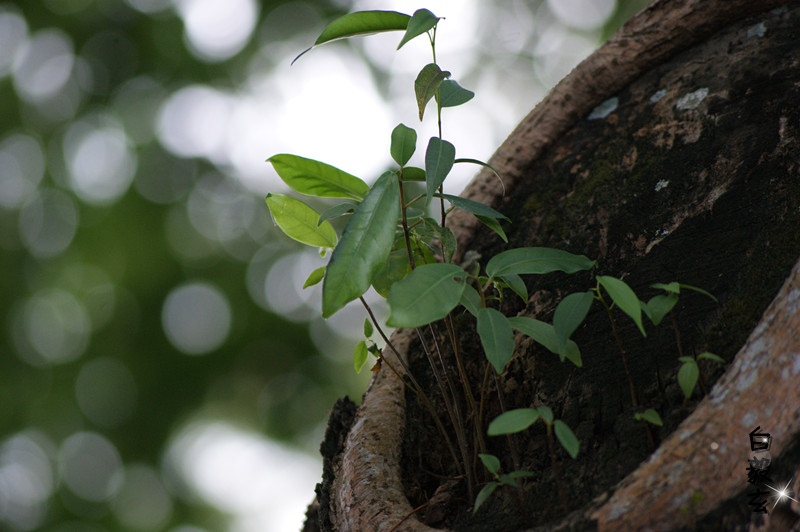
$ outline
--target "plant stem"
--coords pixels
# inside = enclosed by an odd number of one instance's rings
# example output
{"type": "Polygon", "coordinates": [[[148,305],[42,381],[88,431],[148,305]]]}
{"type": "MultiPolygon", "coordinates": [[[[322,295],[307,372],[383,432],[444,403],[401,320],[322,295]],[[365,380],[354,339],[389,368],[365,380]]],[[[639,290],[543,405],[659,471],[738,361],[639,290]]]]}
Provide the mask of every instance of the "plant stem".
{"type": "Polygon", "coordinates": [[[404,192],[402,174],[402,169],[401,167],[400,178],[398,181],[399,189],[401,212],[401,221],[410,267],[411,265],[412,271],[415,267],[415,263],[411,247],[409,234],[409,230],[407,222],[407,215],[406,211],[407,207],[404,198],[404,192]]]}
{"type": "Polygon", "coordinates": [[[612,327],[612,331],[620,352],[629,385],[633,407],[638,407],[638,402],[634,385],[627,361],[626,353],[617,330],[615,321],[612,314],[611,309],[602,298],[601,300],[607,311],[612,327]]]}

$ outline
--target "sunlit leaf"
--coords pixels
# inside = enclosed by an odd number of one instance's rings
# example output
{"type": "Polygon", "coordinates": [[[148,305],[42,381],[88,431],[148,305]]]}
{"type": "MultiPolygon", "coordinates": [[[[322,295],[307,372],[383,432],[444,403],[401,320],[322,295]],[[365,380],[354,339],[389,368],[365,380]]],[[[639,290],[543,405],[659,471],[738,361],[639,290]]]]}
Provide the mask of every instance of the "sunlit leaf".
{"type": "Polygon", "coordinates": [[[454,80],[445,80],[440,84],[439,91],[439,103],[441,107],[453,107],[461,105],[469,101],[474,97],[475,93],[462,87],[454,80]]]}
{"type": "Polygon", "coordinates": [[[417,266],[404,280],[397,282],[392,286],[388,299],[390,310],[387,324],[394,327],[418,327],[445,317],[459,302],[466,282],[467,274],[458,265],[437,263],[417,266]]]}
{"type": "MultiPolygon", "coordinates": [[[[415,130],[406,126],[401,123],[392,130],[391,139],[390,152],[392,157],[397,164],[402,167],[406,164],[413,154],[415,150],[416,146],[417,135],[415,130]]],[[[404,174],[404,179],[408,179],[404,174]]]]}
{"type": "Polygon", "coordinates": [[[436,93],[442,81],[450,76],[450,72],[441,70],[439,66],[433,63],[429,63],[422,68],[415,81],[414,86],[420,121],[423,117],[425,108],[427,104],[436,93]]]}
{"type": "Polygon", "coordinates": [[[492,481],[485,485],[480,491],[476,497],[473,509],[473,515],[477,512],[479,508],[488,498],[495,490],[500,484],[497,482],[492,481]]]}
{"type": "Polygon", "coordinates": [[[508,318],[513,328],[532,338],[535,341],[546,348],[553,353],[558,354],[562,362],[566,357],[577,366],[581,368],[582,364],[581,353],[576,343],[572,339],[568,340],[563,350],[559,351],[559,345],[556,333],[554,327],[547,323],[535,319],[522,316],[508,318]]]}
{"type": "Polygon", "coordinates": [[[356,372],[359,373],[366,362],[369,354],[367,346],[365,341],[360,341],[356,346],[354,352],[354,367],[356,372]]]}
{"type": "Polygon", "coordinates": [[[478,455],[480,459],[488,471],[494,475],[498,473],[500,470],[501,465],[499,460],[495,455],[479,453],[478,455]]]}
{"type": "Polygon", "coordinates": [[[336,19],[327,25],[313,45],[299,54],[292,62],[293,63],[303,55],[314,47],[335,40],[357,36],[361,36],[390,31],[399,31],[406,30],[411,16],[393,11],[363,11],[348,14],[336,19]]]}
{"type": "Polygon", "coordinates": [[[418,9],[412,16],[407,25],[406,33],[400,42],[397,47],[398,50],[409,41],[416,37],[425,33],[436,25],[441,18],[435,16],[432,12],[426,9],[418,9]]]}
{"type": "Polygon", "coordinates": [[[514,349],[514,341],[512,328],[506,316],[492,308],[480,308],[477,314],[477,329],[486,357],[493,366],[498,374],[502,373],[506,365],[513,355],[514,349]]]}
{"type": "Polygon", "coordinates": [[[539,419],[540,413],[536,408],[522,408],[508,411],[495,418],[490,424],[486,433],[490,436],[509,434],[520,432],[526,429],[539,419]]]}
{"type": "Polygon", "coordinates": [[[436,137],[432,137],[429,142],[426,152],[425,161],[425,166],[427,186],[427,203],[442,184],[452,167],[455,155],[455,147],[449,142],[436,137]]]}
{"type": "Polygon", "coordinates": [[[558,340],[559,350],[563,350],[570,337],[577,328],[584,320],[589,310],[594,299],[593,293],[589,292],[580,292],[568,295],[560,302],[555,311],[553,319],[553,326],[558,340]]]}
{"type": "Polygon", "coordinates": [[[594,266],[595,262],[582,255],[575,255],[565,251],[551,248],[537,247],[526,247],[508,250],[494,256],[488,263],[486,267],[487,274],[492,277],[502,276],[509,273],[520,274],[542,274],[559,271],[571,274],[581,270],[587,270],[594,266]]]}
{"type": "Polygon", "coordinates": [[[699,369],[695,360],[689,357],[680,357],[683,359],[683,363],[678,372],[677,379],[680,386],[686,398],[690,398],[696,385],[699,375],[699,369]]]}
{"type": "Polygon", "coordinates": [[[347,303],[363,294],[370,286],[373,275],[390,253],[394,239],[395,227],[400,214],[397,176],[387,171],[377,181],[352,216],[345,228],[338,246],[333,250],[323,285],[323,317],[327,318],[340,309],[347,303]]]}
{"type": "Polygon", "coordinates": [[[285,234],[293,239],[310,246],[330,248],[336,247],[337,239],[336,233],[330,223],[326,222],[318,226],[317,222],[319,215],[316,211],[302,202],[293,198],[278,194],[268,194],[265,201],[276,223],[285,234]]]}
{"type": "Polygon", "coordinates": [[[580,445],[578,440],[571,429],[562,420],[555,420],[553,426],[556,437],[564,448],[573,459],[577,457],[580,445]]]}
{"type": "Polygon", "coordinates": [[[641,316],[642,310],[640,302],[634,291],[622,280],[608,276],[598,276],[597,280],[610,296],[613,302],[635,322],[643,336],[646,336],[641,316]]]}
{"type": "Polygon", "coordinates": [[[325,273],[326,267],[322,266],[313,270],[304,283],[302,288],[304,289],[317,284],[323,279],[325,273]]]}
{"type": "Polygon", "coordinates": [[[284,182],[299,193],[322,197],[351,198],[361,200],[369,190],[369,186],[361,179],[325,163],[311,159],[289,154],[278,154],[267,159],[284,182]]]}

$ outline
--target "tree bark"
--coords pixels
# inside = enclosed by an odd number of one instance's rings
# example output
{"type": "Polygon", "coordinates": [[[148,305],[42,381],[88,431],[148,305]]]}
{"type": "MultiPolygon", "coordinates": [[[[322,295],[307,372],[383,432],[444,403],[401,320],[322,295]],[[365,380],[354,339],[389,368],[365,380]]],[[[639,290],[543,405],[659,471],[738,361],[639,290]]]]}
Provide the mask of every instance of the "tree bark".
{"type": "MultiPolygon", "coordinates": [[[[667,416],[656,452],[642,454],[632,441],[643,439],[627,397],[627,383],[603,313],[593,312],[575,338],[584,353],[584,368],[565,365],[518,336],[516,354],[500,384],[511,408],[545,403],[572,426],[581,441],[581,464],[562,463],[572,497],[568,515],[544,512],[532,530],[742,530],[797,526],[800,504],[782,504],[766,516],[751,512],[746,492],[750,431],[758,426],[771,434],[774,474],[781,479],[800,479],[800,184],[800,9],[795,1],[660,0],[638,15],[564,80],[523,121],[490,161],[503,177],[507,196],[494,176],[481,172],[463,195],[493,206],[515,221],[507,233],[513,247],[543,245],[563,248],[599,260],[601,273],[623,277],[640,295],[654,282],[680,281],[707,289],[719,299],[719,306],[701,297],[681,299],[676,318],[684,355],[711,349],[731,362],[710,393],[689,412],[674,381],[678,365],[674,330],[654,330],[645,344],[631,324],[620,324],[640,396],[667,416]],[[613,466],[594,482],[594,463],[613,466]]],[[[327,432],[326,480],[318,489],[322,530],[435,530],[415,514],[407,494],[410,485],[401,460],[424,460],[413,455],[417,434],[405,428],[420,411],[407,403],[401,378],[384,368],[375,375],[353,420],[327,432]]],[[[506,302],[505,312],[547,319],[563,294],[591,286],[590,278],[527,281],[531,297],[523,309],[506,302]]],[[[485,258],[502,249],[468,214],[448,217],[462,250],[474,250],[485,258]]],[[[412,366],[418,354],[410,331],[398,331],[391,341],[412,366]]],[[[533,436],[519,441],[523,455],[535,462],[538,446],[533,436]]],[[[439,492],[422,496],[432,504],[439,492]]],[[[391,364],[394,356],[387,348],[383,354],[391,364]]],[[[706,370],[710,380],[722,373],[706,370]]]]}

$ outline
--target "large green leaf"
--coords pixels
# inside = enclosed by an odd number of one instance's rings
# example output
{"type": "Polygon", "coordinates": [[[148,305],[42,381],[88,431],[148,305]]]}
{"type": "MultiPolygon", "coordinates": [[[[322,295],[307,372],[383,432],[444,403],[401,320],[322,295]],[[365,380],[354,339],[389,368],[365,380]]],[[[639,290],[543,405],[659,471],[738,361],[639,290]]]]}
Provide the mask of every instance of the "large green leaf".
{"type": "Polygon", "coordinates": [[[555,311],[553,319],[553,325],[558,341],[560,351],[564,349],[567,341],[573,333],[585,318],[594,299],[593,292],[580,292],[568,295],[560,302],[555,311]]]}
{"type": "Polygon", "coordinates": [[[388,299],[390,310],[387,324],[394,327],[418,327],[445,317],[459,303],[467,278],[466,272],[457,265],[436,263],[418,266],[404,279],[393,284],[388,299]]]}
{"type": "Polygon", "coordinates": [[[425,108],[427,104],[436,93],[442,81],[450,76],[450,72],[441,70],[439,66],[434,63],[429,63],[422,68],[417,77],[414,86],[420,121],[423,117],[425,108]]]}
{"type": "Polygon", "coordinates": [[[357,36],[361,36],[390,31],[399,31],[406,30],[411,17],[408,15],[392,11],[363,11],[345,15],[333,21],[327,25],[313,45],[299,54],[292,62],[293,63],[303,55],[314,47],[335,40],[357,36]]]}
{"type": "Polygon", "coordinates": [[[327,318],[340,309],[347,303],[363,294],[369,287],[374,274],[380,265],[385,262],[392,248],[397,220],[400,214],[398,182],[396,176],[390,172],[385,172],[376,182],[352,216],[345,228],[340,241],[332,254],[323,283],[323,317],[327,318]]]}
{"type": "Polygon", "coordinates": [[[474,97],[475,93],[462,87],[454,80],[445,80],[440,84],[439,91],[439,103],[441,107],[452,107],[464,104],[469,101],[474,97]]]}
{"type": "Polygon", "coordinates": [[[397,164],[402,167],[406,164],[413,154],[416,146],[417,135],[414,129],[408,127],[401,123],[393,129],[391,136],[390,154],[397,164]]]}
{"type": "Polygon", "coordinates": [[[534,408],[521,408],[508,411],[495,418],[490,424],[486,433],[490,436],[509,434],[520,432],[526,429],[540,418],[540,412],[534,408]]]}
{"type": "Polygon", "coordinates": [[[555,420],[553,424],[555,434],[560,443],[573,459],[575,459],[579,451],[579,442],[578,440],[570,428],[562,420],[555,420]]]}
{"type": "Polygon", "coordinates": [[[522,274],[542,274],[559,271],[571,274],[581,270],[587,270],[594,266],[595,262],[582,255],[575,255],[565,251],[551,248],[539,247],[526,247],[508,250],[493,257],[488,263],[486,267],[487,274],[492,277],[502,276],[509,273],[522,274]]]}
{"type": "Polygon", "coordinates": [[[581,367],[582,365],[581,353],[576,343],[572,340],[567,340],[563,350],[559,350],[559,342],[554,327],[547,323],[531,318],[520,316],[508,318],[512,327],[526,335],[553,353],[558,354],[561,360],[566,358],[573,362],[576,366],[581,367]]]}
{"type": "Polygon", "coordinates": [[[455,157],[455,148],[453,144],[437,137],[432,137],[429,142],[426,152],[425,161],[425,166],[427,186],[427,202],[430,202],[431,197],[439,188],[452,168],[455,157]]]}
{"type": "Polygon", "coordinates": [[[323,197],[329,197],[363,199],[369,190],[369,186],[361,179],[325,163],[311,159],[289,154],[278,154],[267,159],[284,182],[299,193],[323,197]]]}
{"type": "Polygon", "coordinates": [[[296,199],[281,194],[268,194],[266,198],[267,205],[276,223],[287,236],[302,243],[312,246],[328,248],[334,248],[337,243],[336,232],[328,221],[317,226],[319,215],[315,210],[296,199]]]}
{"type": "Polygon", "coordinates": [[[397,47],[398,50],[409,41],[416,37],[425,33],[436,25],[441,18],[435,16],[432,12],[426,9],[418,9],[412,16],[407,25],[406,33],[397,47]]]}
{"type": "Polygon", "coordinates": [[[498,374],[502,373],[503,369],[513,355],[514,349],[514,341],[512,327],[507,318],[494,308],[480,308],[477,314],[477,329],[486,357],[493,366],[498,374]]]}
{"type": "Polygon", "coordinates": [[[641,316],[642,310],[640,301],[633,290],[622,280],[608,276],[598,276],[597,280],[610,296],[613,302],[635,322],[643,336],[646,336],[641,316]]]}

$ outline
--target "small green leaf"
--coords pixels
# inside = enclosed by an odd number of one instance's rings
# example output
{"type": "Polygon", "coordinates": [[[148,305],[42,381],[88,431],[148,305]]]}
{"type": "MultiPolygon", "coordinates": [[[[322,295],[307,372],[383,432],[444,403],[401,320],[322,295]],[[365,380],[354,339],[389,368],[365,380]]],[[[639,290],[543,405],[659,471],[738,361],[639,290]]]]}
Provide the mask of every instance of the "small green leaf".
{"type": "Polygon", "coordinates": [[[393,129],[391,136],[391,141],[390,152],[392,157],[397,164],[402,167],[406,164],[413,154],[415,150],[416,146],[417,135],[414,129],[408,127],[401,123],[393,129]]]}
{"type": "Polygon", "coordinates": [[[409,181],[424,182],[426,179],[425,171],[423,169],[416,167],[404,167],[402,171],[402,177],[403,181],[409,181]]]}
{"type": "Polygon", "coordinates": [[[545,406],[539,406],[538,410],[541,416],[549,426],[553,424],[553,412],[549,407],[545,406]]]}
{"type": "Polygon", "coordinates": [[[567,342],[572,334],[583,321],[587,315],[593,301],[594,297],[592,292],[580,292],[568,295],[560,302],[555,311],[553,319],[553,325],[558,341],[559,351],[564,350],[567,342]]]}
{"type": "Polygon", "coordinates": [[[480,459],[488,471],[494,475],[496,475],[500,470],[501,465],[499,460],[496,456],[489,454],[483,454],[479,453],[478,455],[480,459]]]}
{"type": "Polygon", "coordinates": [[[520,432],[526,429],[539,419],[541,414],[536,408],[522,408],[508,411],[495,418],[489,425],[487,432],[488,436],[495,436],[520,432]]]}
{"type": "Polygon", "coordinates": [[[332,253],[323,284],[323,317],[327,318],[340,309],[347,303],[363,294],[369,287],[376,271],[389,255],[394,241],[395,227],[400,214],[397,176],[387,171],[376,182],[363,201],[356,210],[345,228],[340,241],[332,253]]]}
{"type": "Polygon", "coordinates": [[[441,185],[452,168],[455,155],[455,147],[449,142],[436,137],[432,137],[429,142],[426,152],[425,161],[425,166],[427,185],[427,197],[426,204],[429,203],[431,198],[441,185]]]}
{"type": "Polygon", "coordinates": [[[450,202],[453,206],[471,213],[472,214],[478,216],[482,216],[490,218],[500,218],[510,222],[509,218],[490,207],[482,203],[450,194],[434,193],[433,196],[443,198],[450,202]]]}
{"type": "Polygon", "coordinates": [[[572,340],[568,340],[563,351],[560,351],[557,337],[553,326],[547,323],[534,319],[521,316],[509,318],[509,321],[514,329],[518,330],[549,350],[553,353],[558,354],[562,362],[566,358],[573,362],[577,367],[582,367],[582,363],[580,351],[576,343],[572,340]]]}
{"type": "Polygon", "coordinates": [[[346,214],[354,212],[357,204],[346,202],[334,206],[322,212],[319,216],[318,225],[320,225],[324,222],[346,214]]]}
{"type": "Polygon", "coordinates": [[[667,284],[661,283],[656,283],[651,285],[652,288],[661,289],[669,293],[676,294],[680,294],[680,284],[676,282],[672,282],[667,284]]]}
{"type": "Polygon", "coordinates": [[[302,289],[318,284],[323,278],[325,273],[326,267],[322,266],[312,271],[304,283],[302,289]]]}
{"type": "Polygon", "coordinates": [[[595,262],[582,255],[575,255],[558,249],[539,247],[527,247],[508,250],[494,256],[487,264],[486,271],[490,277],[498,277],[509,273],[520,274],[543,274],[558,271],[562,271],[569,274],[582,270],[588,270],[594,266],[595,262]]]}
{"type": "Polygon", "coordinates": [[[635,293],[625,282],[613,277],[607,276],[597,276],[598,281],[610,296],[613,302],[635,322],[643,336],[646,336],[641,316],[642,310],[640,302],[635,293]]]}
{"type": "Polygon", "coordinates": [[[441,18],[435,16],[432,12],[426,9],[418,9],[412,16],[407,25],[406,33],[397,47],[398,50],[409,41],[433,28],[441,18]]]}
{"type": "Polygon", "coordinates": [[[500,278],[500,279],[507,284],[509,288],[521,298],[526,304],[528,300],[528,293],[527,288],[524,282],[520,276],[516,274],[508,274],[500,278]]]}
{"type": "Polygon", "coordinates": [[[416,79],[414,84],[416,99],[419,111],[420,122],[423,119],[424,111],[427,104],[436,93],[442,81],[450,76],[450,72],[441,70],[439,66],[434,63],[429,63],[423,67],[416,79]]]}
{"type": "Polygon", "coordinates": [[[506,475],[502,475],[513,479],[522,478],[535,477],[536,475],[535,473],[528,471],[514,471],[509,473],[506,475]]]}
{"type": "Polygon", "coordinates": [[[454,80],[444,80],[439,87],[439,103],[441,107],[453,107],[461,105],[471,100],[475,95],[475,93],[462,87],[454,80]]]}
{"type": "Polygon", "coordinates": [[[687,356],[686,359],[680,368],[677,376],[678,382],[686,398],[690,398],[696,385],[699,375],[699,369],[696,361],[687,356]]]}
{"type": "Polygon", "coordinates": [[[700,288],[684,284],[680,284],[680,287],[686,289],[694,291],[702,294],[712,299],[713,301],[718,302],[717,298],[705,290],[704,290],[700,288]]]}
{"type": "Polygon", "coordinates": [[[359,200],[363,199],[369,190],[369,186],[361,179],[325,163],[311,159],[289,154],[278,154],[267,159],[284,182],[299,193],[321,197],[351,198],[359,200]]]}
{"type": "Polygon", "coordinates": [[[388,300],[390,311],[387,324],[394,327],[419,327],[445,317],[459,302],[466,282],[467,274],[457,265],[436,263],[418,266],[404,279],[395,283],[391,288],[388,300]]]}
{"type": "Polygon", "coordinates": [[[637,420],[643,420],[657,426],[663,426],[663,423],[661,419],[659,414],[654,409],[650,408],[641,413],[635,413],[633,417],[637,420]]]}
{"type": "Polygon", "coordinates": [[[503,191],[503,195],[505,195],[505,187],[501,176],[497,170],[487,163],[476,159],[466,158],[460,158],[453,161],[456,163],[467,163],[476,164],[484,167],[488,169],[497,177],[500,182],[503,191]]]}
{"type": "Polygon", "coordinates": [[[365,318],[363,328],[364,336],[369,339],[372,335],[374,331],[373,326],[369,318],[365,318]]]}
{"type": "Polygon", "coordinates": [[[658,326],[668,312],[669,313],[678,301],[678,295],[674,293],[669,293],[655,296],[648,301],[643,309],[654,325],[658,326]]]}
{"type": "Polygon", "coordinates": [[[332,248],[336,246],[337,240],[336,232],[328,221],[318,226],[317,222],[319,215],[316,211],[302,202],[293,198],[278,194],[268,194],[266,198],[267,205],[276,223],[287,236],[304,244],[317,247],[332,248]]]}
{"type": "Polygon", "coordinates": [[[293,63],[303,55],[314,47],[335,40],[357,36],[363,36],[382,32],[406,30],[411,17],[408,15],[392,11],[363,11],[348,14],[336,19],[327,25],[313,45],[299,54],[292,62],[293,63]]]}
{"type": "Polygon", "coordinates": [[[444,253],[445,262],[450,262],[456,249],[457,243],[456,239],[452,231],[446,227],[443,228],[435,219],[427,217],[423,219],[423,223],[414,228],[418,235],[429,240],[435,239],[440,243],[444,253]]]}
{"type": "Polygon", "coordinates": [[[495,490],[501,484],[494,482],[490,482],[482,488],[476,497],[473,509],[473,515],[477,512],[479,508],[488,498],[495,490]]]}
{"type": "Polygon", "coordinates": [[[479,215],[476,215],[476,218],[499,235],[504,242],[508,244],[508,239],[498,220],[497,219],[479,215]]]}
{"type": "Polygon", "coordinates": [[[360,341],[356,346],[354,352],[354,367],[356,372],[359,373],[366,362],[369,354],[367,346],[365,341],[360,341]]]}
{"type": "Polygon", "coordinates": [[[574,460],[579,452],[579,442],[578,440],[570,428],[561,420],[554,420],[554,431],[557,438],[563,447],[574,460]]]}
{"type": "Polygon", "coordinates": [[[466,285],[461,297],[459,303],[465,307],[467,311],[476,317],[480,308],[482,307],[482,302],[479,294],[475,288],[470,285],[466,285]]]}
{"type": "Polygon", "coordinates": [[[720,363],[724,364],[725,360],[717,355],[713,354],[709,352],[704,352],[697,356],[697,360],[706,359],[711,360],[720,363]]]}
{"type": "Polygon", "coordinates": [[[487,359],[491,362],[497,373],[501,374],[505,366],[514,354],[514,341],[512,328],[507,318],[494,308],[480,308],[477,314],[477,330],[487,359]]]}

